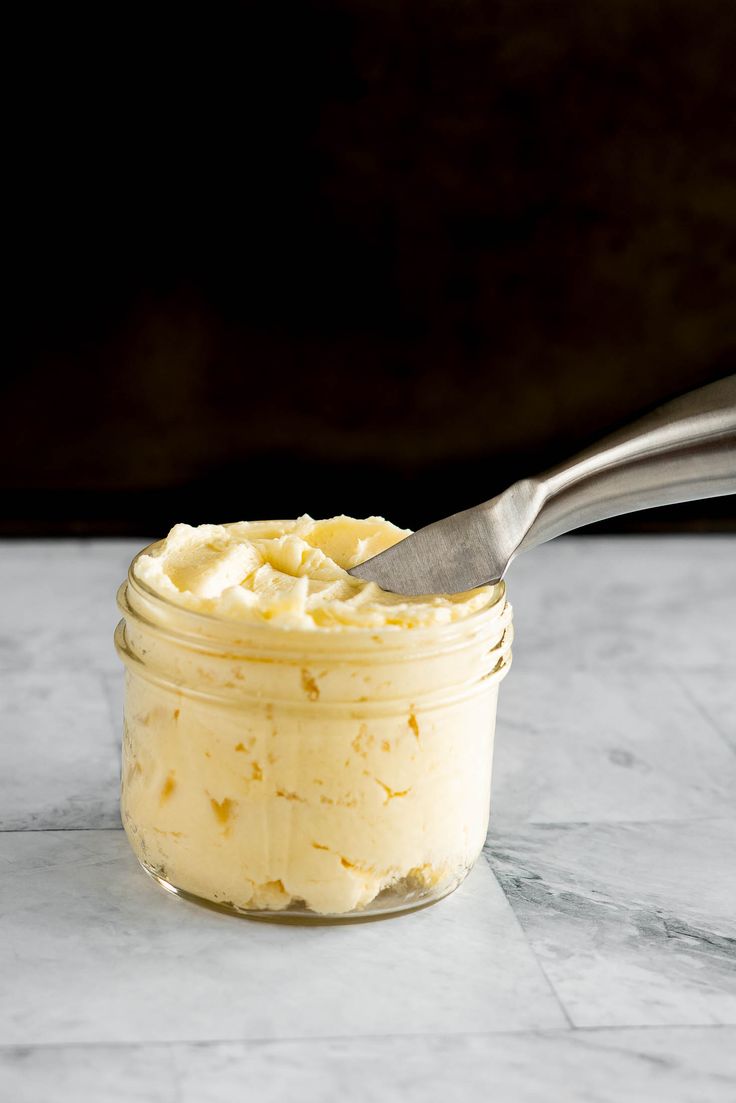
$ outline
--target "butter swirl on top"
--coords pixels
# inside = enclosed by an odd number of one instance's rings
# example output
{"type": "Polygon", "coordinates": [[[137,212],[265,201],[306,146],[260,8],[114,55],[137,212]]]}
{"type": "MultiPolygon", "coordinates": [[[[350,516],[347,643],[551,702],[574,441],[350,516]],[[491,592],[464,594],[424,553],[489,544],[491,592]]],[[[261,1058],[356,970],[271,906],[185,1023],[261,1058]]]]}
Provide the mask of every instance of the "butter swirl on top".
{"type": "Polygon", "coordinates": [[[186,608],[239,621],[293,629],[410,628],[435,626],[462,620],[493,603],[497,587],[486,586],[461,594],[408,597],[383,591],[376,584],[351,577],[346,571],[411,534],[379,517],[356,519],[343,515],[320,521],[305,515],[296,520],[280,521],[240,522],[223,525],[175,525],[164,540],[136,560],[134,576],[162,597],[186,608]]]}

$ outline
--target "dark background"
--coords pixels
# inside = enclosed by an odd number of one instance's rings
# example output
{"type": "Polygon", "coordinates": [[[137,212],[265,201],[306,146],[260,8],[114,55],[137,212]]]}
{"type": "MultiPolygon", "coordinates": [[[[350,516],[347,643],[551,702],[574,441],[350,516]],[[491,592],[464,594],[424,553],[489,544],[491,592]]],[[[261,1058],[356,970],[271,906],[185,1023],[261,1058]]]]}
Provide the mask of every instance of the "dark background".
{"type": "MultiPolygon", "coordinates": [[[[180,8],[106,9],[105,20],[36,14],[11,37],[11,125],[6,135],[7,327],[0,415],[0,533],[163,533],[172,522],[379,512],[412,527],[490,497],[513,480],[565,457],[609,428],[682,390],[736,371],[736,4],[597,0],[586,2],[343,3],[233,5],[191,17],[180,8]]],[[[732,498],[637,515],[607,527],[735,528],[732,498]]]]}

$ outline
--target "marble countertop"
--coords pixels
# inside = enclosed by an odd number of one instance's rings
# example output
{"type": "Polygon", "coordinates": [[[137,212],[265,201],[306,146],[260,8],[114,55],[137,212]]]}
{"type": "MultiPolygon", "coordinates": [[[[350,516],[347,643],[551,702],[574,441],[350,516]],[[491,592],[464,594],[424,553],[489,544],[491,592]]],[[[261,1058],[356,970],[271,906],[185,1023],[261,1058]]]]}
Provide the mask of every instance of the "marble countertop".
{"type": "Polygon", "coordinates": [[[14,1103],[261,1100],[540,1101],[723,1101],[736,1099],[736,537],[565,538],[519,559],[508,579],[516,626],[515,663],[500,693],[490,830],[484,855],[462,888],[434,907],[386,922],[311,928],[255,923],[210,911],[167,895],[140,871],[121,831],[117,807],[122,673],[112,646],[115,590],[137,545],[123,541],[5,542],[0,551],[0,1097],[14,1103]]]}

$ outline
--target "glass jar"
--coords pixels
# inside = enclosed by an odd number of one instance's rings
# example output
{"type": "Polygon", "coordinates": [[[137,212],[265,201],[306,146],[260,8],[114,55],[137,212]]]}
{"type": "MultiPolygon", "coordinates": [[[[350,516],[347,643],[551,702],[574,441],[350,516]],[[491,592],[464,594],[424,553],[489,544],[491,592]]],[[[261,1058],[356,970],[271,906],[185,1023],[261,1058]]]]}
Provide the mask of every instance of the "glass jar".
{"type": "Polygon", "coordinates": [[[477,859],[487,832],[497,693],[511,660],[512,618],[503,583],[497,584],[491,605],[461,621],[429,628],[291,630],[267,625],[249,625],[185,609],[158,595],[135,576],[135,560],[117,598],[123,617],[116,630],[116,646],[126,668],[121,807],[124,827],[141,866],[168,890],[251,917],[337,920],[376,917],[432,903],[457,888],[477,859]]]}

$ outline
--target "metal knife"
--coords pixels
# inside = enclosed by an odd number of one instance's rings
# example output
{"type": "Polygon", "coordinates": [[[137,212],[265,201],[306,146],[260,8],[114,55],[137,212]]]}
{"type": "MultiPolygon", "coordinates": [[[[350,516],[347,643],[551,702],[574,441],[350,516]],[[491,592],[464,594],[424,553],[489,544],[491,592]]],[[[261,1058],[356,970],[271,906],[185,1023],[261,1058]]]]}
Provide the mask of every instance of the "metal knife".
{"type": "Polygon", "coordinates": [[[493,499],[429,525],[349,571],[354,577],[376,582],[382,589],[405,595],[460,592],[500,580],[517,554],[566,532],[603,519],[651,507],[736,493],[736,374],[675,399],[541,475],[520,480],[493,499]]]}

